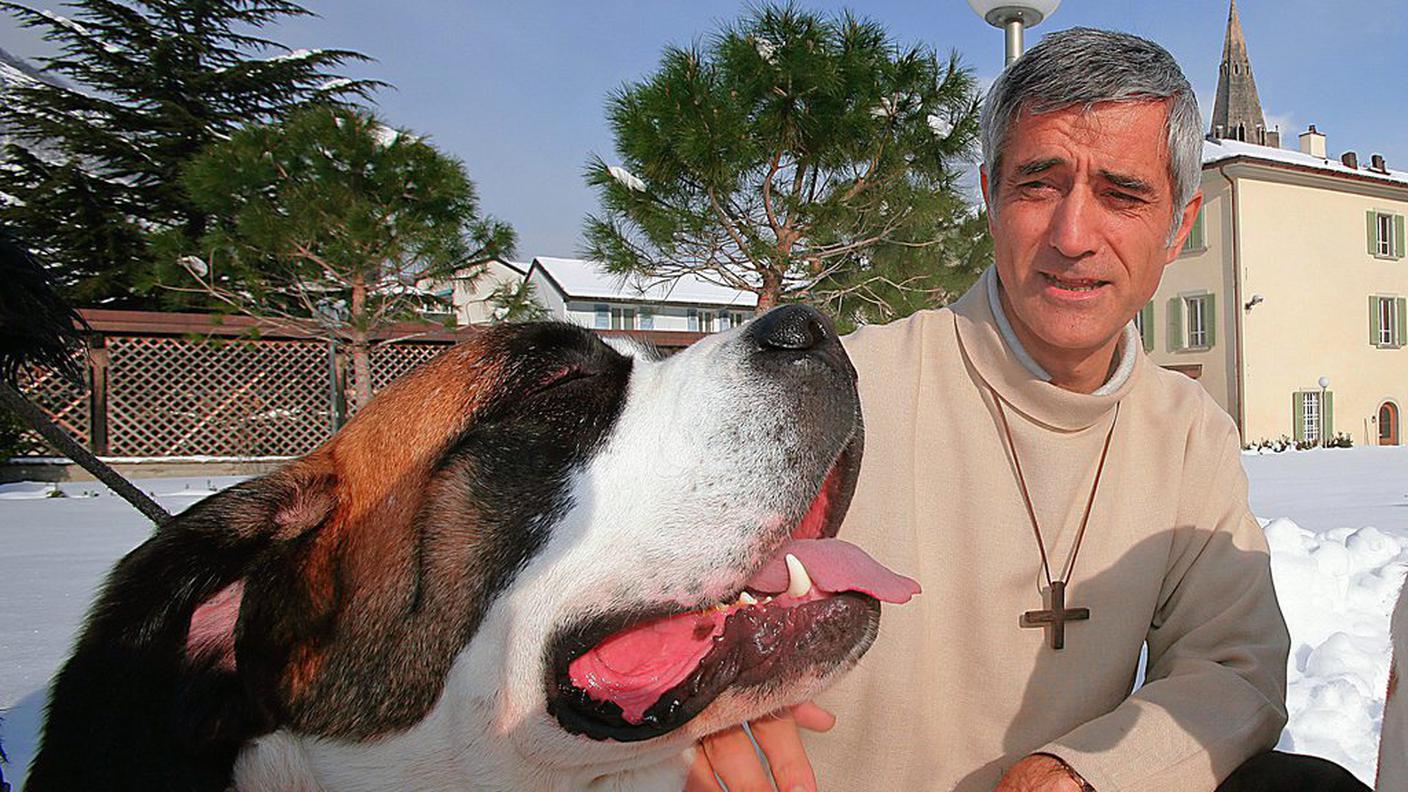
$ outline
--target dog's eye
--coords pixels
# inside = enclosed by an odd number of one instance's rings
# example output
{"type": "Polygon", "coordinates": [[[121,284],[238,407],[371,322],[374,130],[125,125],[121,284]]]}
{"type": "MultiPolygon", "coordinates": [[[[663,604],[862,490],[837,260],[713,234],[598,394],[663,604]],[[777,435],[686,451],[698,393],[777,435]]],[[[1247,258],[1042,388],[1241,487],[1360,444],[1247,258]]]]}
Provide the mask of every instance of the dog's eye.
{"type": "Polygon", "coordinates": [[[569,364],[550,371],[540,382],[534,393],[539,393],[583,379],[595,376],[597,372],[578,365],[569,364]]]}

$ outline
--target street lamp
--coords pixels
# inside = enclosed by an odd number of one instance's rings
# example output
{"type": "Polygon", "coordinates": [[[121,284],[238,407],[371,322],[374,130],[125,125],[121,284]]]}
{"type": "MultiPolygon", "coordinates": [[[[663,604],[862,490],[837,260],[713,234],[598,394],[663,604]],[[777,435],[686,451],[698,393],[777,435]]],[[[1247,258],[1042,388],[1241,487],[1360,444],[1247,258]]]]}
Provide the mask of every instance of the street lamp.
{"type": "Polygon", "coordinates": [[[1024,51],[1023,32],[1026,27],[1034,27],[1055,12],[1061,0],[968,0],[969,5],[981,17],[992,26],[1004,29],[1006,34],[1006,46],[1005,67],[1015,61],[1024,51]]]}
{"type": "Polygon", "coordinates": [[[1330,383],[1329,377],[1321,376],[1318,381],[1321,391],[1319,409],[1319,424],[1320,444],[1322,448],[1327,447],[1327,441],[1325,435],[1325,428],[1326,404],[1325,395],[1330,383]]]}

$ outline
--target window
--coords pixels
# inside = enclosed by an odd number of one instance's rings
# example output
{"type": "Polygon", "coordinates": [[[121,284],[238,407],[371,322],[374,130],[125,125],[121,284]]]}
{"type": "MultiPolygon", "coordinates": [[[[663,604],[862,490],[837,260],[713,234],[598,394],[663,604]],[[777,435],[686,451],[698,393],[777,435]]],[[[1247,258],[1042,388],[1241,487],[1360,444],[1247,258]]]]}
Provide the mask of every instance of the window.
{"type": "Polygon", "coordinates": [[[594,307],[594,328],[599,329],[606,329],[610,327],[610,309],[608,305],[604,304],[596,304],[594,307]]]}
{"type": "Polygon", "coordinates": [[[715,332],[715,313],[705,311],[698,314],[699,331],[705,333],[711,333],[715,332]]]}
{"type": "Polygon", "coordinates": [[[1182,248],[1181,253],[1198,252],[1202,251],[1206,249],[1206,244],[1204,230],[1204,209],[1200,207],[1193,224],[1182,248]]]}
{"type": "Polygon", "coordinates": [[[731,315],[731,324],[734,328],[740,326],[746,323],[751,317],[751,315],[745,312],[733,312],[731,315]]]}
{"type": "Polygon", "coordinates": [[[1331,390],[1307,389],[1293,393],[1293,433],[1297,441],[1319,444],[1328,438],[1334,438],[1334,395],[1331,390]]]}
{"type": "Polygon", "coordinates": [[[1216,326],[1217,322],[1216,297],[1213,293],[1202,292],[1171,297],[1167,304],[1167,345],[1170,352],[1189,350],[1202,351],[1216,346],[1216,326]]]}
{"type": "Polygon", "coordinates": [[[1187,347],[1192,348],[1206,348],[1211,346],[1209,328],[1209,295],[1199,295],[1185,298],[1185,310],[1187,322],[1187,347]]]}
{"type": "Polygon", "coordinates": [[[1384,348],[1396,348],[1408,345],[1408,300],[1402,297],[1384,296],[1370,296],[1369,301],[1369,341],[1372,346],[1384,348]]]}
{"type": "Polygon", "coordinates": [[[687,330],[694,332],[698,332],[700,329],[699,314],[696,309],[691,308],[686,311],[687,317],[687,330]]]}
{"type": "Polygon", "coordinates": [[[611,329],[616,330],[632,330],[636,329],[636,312],[634,308],[613,308],[611,311],[611,329]]]}
{"type": "Polygon", "coordinates": [[[1366,214],[1368,253],[1374,257],[1395,260],[1402,259],[1405,254],[1405,229],[1404,216],[1388,212],[1370,210],[1366,214]]]}
{"type": "Polygon", "coordinates": [[[1315,443],[1319,442],[1321,438],[1320,429],[1320,393],[1311,391],[1302,392],[1302,404],[1300,430],[1300,439],[1315,443]]]}
{"type": "Polygon", "coordinates": [[[653,311],[647,307],[642,307],[639,311],[639,328],[643,330],[654,330],[654,318],[653,311]]]}

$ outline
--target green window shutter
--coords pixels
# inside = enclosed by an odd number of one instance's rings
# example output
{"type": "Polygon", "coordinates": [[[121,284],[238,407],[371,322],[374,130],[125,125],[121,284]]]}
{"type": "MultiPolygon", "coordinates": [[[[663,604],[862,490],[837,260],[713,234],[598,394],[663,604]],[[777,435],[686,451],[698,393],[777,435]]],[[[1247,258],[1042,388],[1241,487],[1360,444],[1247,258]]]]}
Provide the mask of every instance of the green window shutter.
{"type": "Polygon", "coordinates": [[[1378,327],[1379,297],[1375,296],[1369,296],[1369,342],[1371,346],[1377,346],[1379,338],[1378,327]]]}
{"type": "Polygon", "coordinates": [[[1304,394],[1300,392],[1293,392],[1293,435],[1295,440],[1300,441],[1304,440],[1304,394]]]}
{"type": "Polygon", "coordinates": [[[1140,310],[1141,318],[1141,338],[1143,347],[1146,353],[1154,351],[1154,330],[1153,326],[1154,316],[1154,308],[1152,300],[1140,310]]]}
{"type": "Polygon", "coordinates": [[[1326,390],[1324,394],[1322,409],[1322,421],[1323,431],[1321,441],[1322,445],[1334,437],[1334,425],[1333,392],[1326,390]]]}
{"type": "Polygon", "coordinates": [[[1394,247],[1393,254],[1395,259],[1402,259],[1405,255],[1405,219],[1403,215],[1395,215],[1393,219],[1394,225],[1394,247]]]}
{"type": "Polygon", "coordinates": [[[1216,345],[1217,310],[1216,309],[1216,296],[1210,292],[1205,298],[1204,320],[1205,328],[1206,346],[1210,348],[1216,345]]]}
{"type": "Polygon", "coordinates": [[[1178,351],[1183,348],[1184,342],[1182,324],[1182,298],[1175,297],[1168,300],[1168,351],[1173,352],[1178,351]]]}
{"type": "Polygon", "coordinates": [[[1367,248],[1369,255],[1376,255],[1377,251],[1376,236],[1376,212],[1369,210],[1366,214],[1367,238],[1367,248]]]}
{"type": "Polygon", "coordinates": [[[1396,335],[1396,345],[1402,347],[1408,344],[1408,298],[1399,297],[1395,299],[1396,307],[1397,320],[1396,335]]]}

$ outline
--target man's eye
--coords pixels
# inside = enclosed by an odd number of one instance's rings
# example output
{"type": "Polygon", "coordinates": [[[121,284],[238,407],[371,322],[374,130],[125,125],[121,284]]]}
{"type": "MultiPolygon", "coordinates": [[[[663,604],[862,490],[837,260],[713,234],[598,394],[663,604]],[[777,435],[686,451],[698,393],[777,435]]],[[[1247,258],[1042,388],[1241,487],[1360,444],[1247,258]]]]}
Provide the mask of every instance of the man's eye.
{"type": "Polygon", "coordinates": [[[1126,204],[1140,204],[1145,203],[1144,199],[1131,194],[1118,191],[1110,191],[1107,195],[1114,201],[1126,204]]]}

